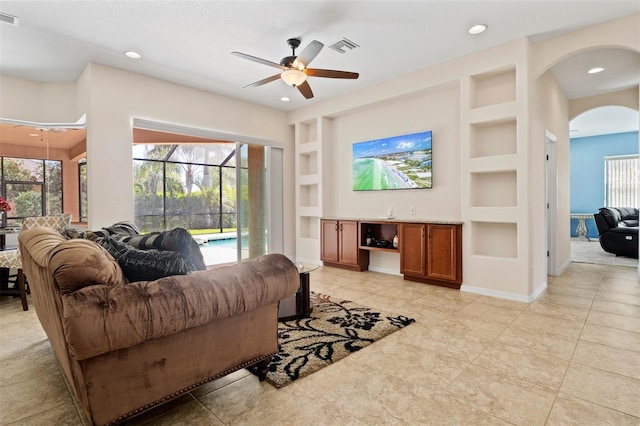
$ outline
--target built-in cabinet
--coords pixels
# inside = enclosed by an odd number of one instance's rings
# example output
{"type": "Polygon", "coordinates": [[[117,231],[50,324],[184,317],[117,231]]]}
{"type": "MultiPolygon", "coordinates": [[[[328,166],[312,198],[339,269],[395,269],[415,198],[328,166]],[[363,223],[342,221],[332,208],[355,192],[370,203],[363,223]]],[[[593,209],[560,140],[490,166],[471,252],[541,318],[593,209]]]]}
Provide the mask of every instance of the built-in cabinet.
{"type": "Polygon", "coordinates": [[[396,252],[400,254],[400,273],[408,280],[456,288],[460,288],[462,281],[462,224],[436,223],[425,222],[421,223],[381,221],[365,221],[321,219],[321,258],[325,265],[363,271],[368,269],[369,252],[374,251],[396,252]],[[398,235],[398,247],[394,247],[392,242],[395,235],[398,235]],[[367,234],[373,242],[367,243],[367,234]]]}
{"type": "Polygon", "coordinates": [[[348,220],[321,220],[321,258],[326,266],[331,266],[340,267],[353,270],[362,271],[367,269],[369,261],[369,257],[368,252],[362,252],[359,248],[359,244],[358,221],[348,220]]]}

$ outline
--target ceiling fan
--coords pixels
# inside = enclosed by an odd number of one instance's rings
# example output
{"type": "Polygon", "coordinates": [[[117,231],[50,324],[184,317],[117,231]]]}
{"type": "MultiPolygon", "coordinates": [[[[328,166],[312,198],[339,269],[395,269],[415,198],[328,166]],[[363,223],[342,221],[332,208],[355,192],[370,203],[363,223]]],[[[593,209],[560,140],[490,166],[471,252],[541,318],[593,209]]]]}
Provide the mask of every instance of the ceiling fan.
{"type": "Polygon", "coordinates": [[[321,42],[314,40],[308,45],[296,56],[295,51],[300,45],[300,39],[296,38],[287,39],[287,43],[292,50],[292,55],[283,58],[277,63],[240,52],[234,51],[232,55],[252,61],[280,69],[282,72],[250,84],[244,87],[257,87],[276,80],[280,78],[287,84],[297,88],[303,96],[307,99],[313,98],[313,93],[307,81],[307,77],[316,77],[346,79],[358,79],[359,73],[346,71],[322,69],[307,68],[309,64],[319,53],[324,46],[321,42]]]}

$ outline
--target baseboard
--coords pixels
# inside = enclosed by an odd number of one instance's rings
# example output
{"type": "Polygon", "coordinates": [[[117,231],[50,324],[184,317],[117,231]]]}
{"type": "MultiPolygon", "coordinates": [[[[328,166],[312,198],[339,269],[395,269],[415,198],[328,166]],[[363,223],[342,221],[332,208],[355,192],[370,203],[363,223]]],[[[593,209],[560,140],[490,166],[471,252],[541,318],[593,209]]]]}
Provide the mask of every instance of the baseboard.
{"type": "Polygon", "coordinates": [[[368,271],[383,273],[398,276],[402,276],[402,274],[400,274],[398,270],[385,268],[377,267],[369,265],[368,271]]]}
{"type": "Polygon", "coordinates": [[[547,284],[546,279],[530,296],[526,296],[505,292],[483,288],[466,285],[463,284],[460,289],[461,291],[492,297],[516,301],[526,303],[530,303],[537,299],[542,292],[547,288],[547,284]]]}
{"type": "Polygon", "coordinates": [[[557,276],[560,276],[564,271],[572,262],[570,258],[566,261],[566,262],[562,264],[559,268],[557,276]]]}

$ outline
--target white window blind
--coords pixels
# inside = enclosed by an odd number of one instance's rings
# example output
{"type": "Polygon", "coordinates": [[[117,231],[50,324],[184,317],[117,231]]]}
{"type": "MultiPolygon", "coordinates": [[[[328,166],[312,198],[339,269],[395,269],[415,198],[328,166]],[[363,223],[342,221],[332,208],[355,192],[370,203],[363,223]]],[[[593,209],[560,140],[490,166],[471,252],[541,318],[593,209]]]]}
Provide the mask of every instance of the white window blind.
{"type": "Polygon", "coordinates": [[[639,173],[640,161],[638,155],[630,155],[628,156],[617,156],[605,157],[605,206],[618,207],[636,207],[639,205],[638,200],[639,173]]]}

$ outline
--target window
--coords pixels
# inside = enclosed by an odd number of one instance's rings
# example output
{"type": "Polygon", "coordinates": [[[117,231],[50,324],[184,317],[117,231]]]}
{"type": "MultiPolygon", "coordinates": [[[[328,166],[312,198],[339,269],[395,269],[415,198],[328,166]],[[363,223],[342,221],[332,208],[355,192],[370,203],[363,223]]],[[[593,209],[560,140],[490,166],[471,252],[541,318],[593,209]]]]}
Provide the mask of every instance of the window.
{"type": "Polygon", "coordinates": [[[638,170],[640,163],[638,155],[630,155],[626,156],[617,156],[605,157],[605,206],[620,207],[633,207],[638,206],[638,178],[639,180],[638,170]]]}
{"type": "Polygon", "coordinates": [[[235,143],[219,143],[205,145],[183,144],[142,144],[134,145],[134,212],[136,225],[144,232],[183,227],[191,230],[198,229],[206,229],[212,232],[228,232],[236,230],[236,214],[235,143]]]}
{"type": "Polygon", "coordinates": [[[52,160],[0,157],[0,190],[11,206],[11,210],[6,213],[7,224],[15,225],[23,217],[62,214],[63,197],[62,184],[62,161],[52,160]]]}

